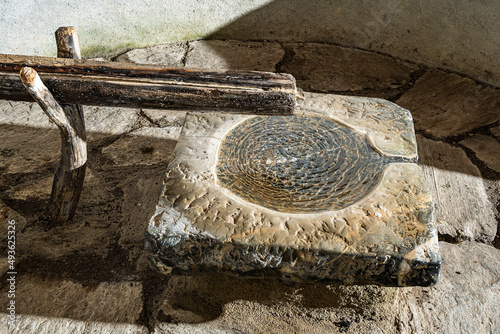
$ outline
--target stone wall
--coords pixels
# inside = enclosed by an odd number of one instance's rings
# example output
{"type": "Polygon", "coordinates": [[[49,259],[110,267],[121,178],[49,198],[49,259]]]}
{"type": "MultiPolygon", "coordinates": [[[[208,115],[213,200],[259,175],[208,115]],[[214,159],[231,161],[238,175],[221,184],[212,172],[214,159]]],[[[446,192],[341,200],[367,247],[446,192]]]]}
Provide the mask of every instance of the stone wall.
{"type": "Polygon", "coordinates": [[[380,0],[351,1],[345,0],[255,0],[251,1],[197,0],[178,1],[168,0],[137,0],[124,2],[116,0],[95,0],[84,2],[53,1],[47,0],[32,1],[12,0],[0,2],[0,53],[9,53],[43,55],[55,55],[55,44],[52,33],[60,26],[73,25],[80,32],[84,56],[99,56],[112,54],[130,48],[205,37],[245,40],[289,42],[317,42],[342,45],[384,53],[423,64],[459,72],[478,80],[498,86],[500,82],[500,63],[496,60],[500,50],[500,2],[493,0],[474,2],[463,0],[434,1],[380,0]]]}

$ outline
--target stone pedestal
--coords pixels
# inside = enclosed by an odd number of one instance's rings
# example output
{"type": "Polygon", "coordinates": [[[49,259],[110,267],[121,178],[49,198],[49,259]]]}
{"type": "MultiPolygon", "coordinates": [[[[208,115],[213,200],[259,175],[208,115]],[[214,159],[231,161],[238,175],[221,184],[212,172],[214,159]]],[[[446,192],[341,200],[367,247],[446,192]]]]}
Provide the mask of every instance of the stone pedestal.
{"type": "Polygon", "coordinates": [[[221,272],[244,276],[276,275],[286,279],[303,282],[324,280],[346,284],[376,284],[389,286],[432,285],[437,281],[441,262],[431,199],[421,168],[417,164],[417,151],[411,113],[388,101],[377,99],[306,93],[304,105],[299,108],[294,116],[277,117],[199,113],[188,114],[172,160],[167,170],[163,190],[146,232],[146,250],[153,266],[163,273],[186,274],[221,272]]]}

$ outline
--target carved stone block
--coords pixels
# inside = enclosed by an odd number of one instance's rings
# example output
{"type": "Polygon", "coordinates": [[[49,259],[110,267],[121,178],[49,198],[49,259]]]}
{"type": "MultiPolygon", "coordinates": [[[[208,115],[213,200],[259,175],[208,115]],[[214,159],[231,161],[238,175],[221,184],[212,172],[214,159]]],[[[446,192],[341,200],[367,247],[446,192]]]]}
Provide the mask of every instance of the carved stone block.
{"type": "Polygon", "coordinates": [[[389,286],[432,285],[437,281],[441,262],[431,198],[421,169],[417,164],[417,151],[411,113],[387,100],[306,93],[305,102],[293,116],[259,116],[200,113],[188,114],[172,160],[167,170],[162,193],[146,232],[146,250],[152,265],[163,273],[186,274],[218,272],[246,276],[276,275],[286,279],[303,282],[324,280],[346,284],[377,284],[389,286]]]}

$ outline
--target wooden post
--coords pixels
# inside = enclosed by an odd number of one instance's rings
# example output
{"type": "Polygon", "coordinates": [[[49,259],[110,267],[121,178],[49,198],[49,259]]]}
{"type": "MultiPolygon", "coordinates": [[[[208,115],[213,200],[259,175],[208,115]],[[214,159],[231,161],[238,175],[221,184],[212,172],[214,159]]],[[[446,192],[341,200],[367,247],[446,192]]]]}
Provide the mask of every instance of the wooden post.
{"type": "MultiPolygon", "coordinates": [[[[83,127],[83,120],[75,122],[58,103],[48,89],[44,85],[36,71],[29,67],[23,67],[20,72],[21,81],[30,94],[41,107],[49,118],[60,128],[62,144],[61,155],[61,162],[54,179],[51,197],[49,204],[49,212],[52,224],[58,224],[66,222],[71,219],[74,215],[82,189],[86,166],[87,156],[85,136],[85,132],[83,127]],[[80,136],[83,129],[83,137],[80,136]]],[[[78,112],[78,106],[64,106],[74,114],[78,112]]]]}
{"type": "MultiPolygon", "coordinates": [[[[51,196],[48,208],[52,223],[58,224],[66,222],[73,218],[77,207],[83,186],[86,170],[87,153],[86,138],[86,133],[84,120],[83,107],[75,104],[61,104],[62,109],[70,127],[69,130],[61,128],[61,157],[60,164],[56,172],[53,183],[51,196]]],[[[57,48],[57,57],[62,58],[81,59],[81,56],[77,31],[72,27],[60,27],[55,33],[57,48]]]]}

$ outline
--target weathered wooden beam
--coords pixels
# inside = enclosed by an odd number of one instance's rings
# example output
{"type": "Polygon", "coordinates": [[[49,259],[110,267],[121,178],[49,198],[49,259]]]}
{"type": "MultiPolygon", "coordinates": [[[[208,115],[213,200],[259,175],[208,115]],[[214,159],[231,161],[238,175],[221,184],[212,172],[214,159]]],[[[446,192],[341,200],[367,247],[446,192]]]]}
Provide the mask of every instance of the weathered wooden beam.
{"type": "Polygon", "coordinates": [[[214,71],[177,69],[112,62],[102,62],[85,60],[11,55],[0,54],[0,99],[31,101],[31,99],[19,82],[17,75],[22,67],[29,66],[36,70],[57,101],[64,103],[105,106],[179,109],[179,108],[210,110],[226,110],[243,113],[270,114],[291,114],[296,106],[301,94],[296,88],[295,79],[289,74],[249,71],[214,71]]]}

